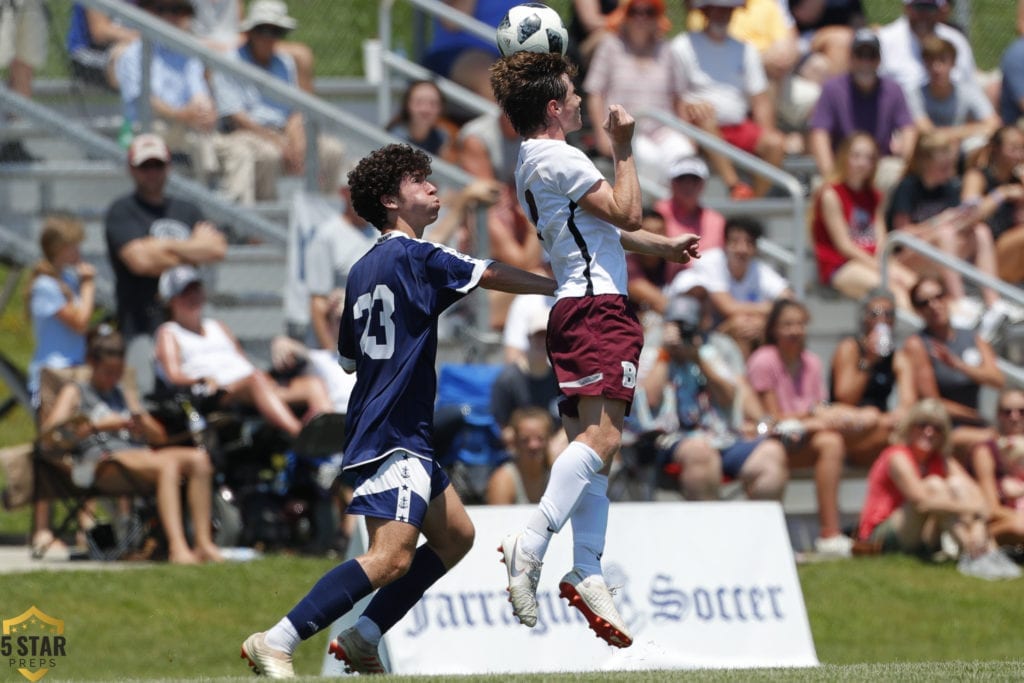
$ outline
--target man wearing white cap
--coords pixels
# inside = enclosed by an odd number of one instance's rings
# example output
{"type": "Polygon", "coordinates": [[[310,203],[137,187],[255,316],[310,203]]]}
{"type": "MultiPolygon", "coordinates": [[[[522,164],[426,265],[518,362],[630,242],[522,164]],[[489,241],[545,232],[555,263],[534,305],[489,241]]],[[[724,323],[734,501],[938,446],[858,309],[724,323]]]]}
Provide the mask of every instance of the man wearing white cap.
{"type": "MultiPolygon", "coordinates": [[[[306,131],[302,113],[289,105],[265,94],[254,84],[217,73],[214,80],[218,112],[224,134],[217,137],[216,148],[222,167],[221,191],[229,199],[248,205],[257,200],[271,200],[277,197],[276,185],[279,174],[302,175],[306,161],[306,131]]],[[[291,55],[277,50],[280,40],[298,24],[288,13],[286,4],[278,0],[255,0],[240,27],[246,34],[246,42],[235,52],[235,58],[267,72],[270,76],[297,86],[298,78],[295,61],[291,55]]],[[[318,137],[320,190],[332,194],[338,190],[343,148],[338,138],[322,134],[318,137]]]]}
{"type": "MultiPolygon", "coordinates": [[[[655,203],[654,208],[666,220],[665,235],[671,237],[688,233],[700,235],[702,250],[717,248],[723,246],[725,218],[718,211],[702,206],[701,199],[709,174],[708,166],[699,156],[677,158],[669,167],[670,196],[655,203]]],[[[669,275],[670,279],[692,264],[673,264],[669,275]]]]}
{"type": "Polygon", "coordinates": [[[128,166],[135,188],[133,192],[114,201],[108,209],[105,220],[105,235],[115,279],[118,323],[127,345],[127,361],[135,370],[140,391],[144,394],[152,390],[154,381],[152,365],[153,335],[164,317],[157,295],[158,279],[164,271],[182,264],[198,265],[222,261],[226,252],[226,242],[223,236],[193,203],[164,194],[171,155],[164,140],[153,133],[136,136],[128,151],[128,166]]]}

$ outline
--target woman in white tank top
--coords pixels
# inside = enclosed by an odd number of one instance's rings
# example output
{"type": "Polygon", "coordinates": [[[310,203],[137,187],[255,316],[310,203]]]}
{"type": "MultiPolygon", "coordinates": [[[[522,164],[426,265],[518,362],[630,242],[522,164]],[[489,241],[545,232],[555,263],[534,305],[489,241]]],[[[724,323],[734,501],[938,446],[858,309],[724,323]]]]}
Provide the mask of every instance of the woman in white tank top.
{"type": "Polygon", "coordinates": [[[168,306],[170,320],[159,327],[156,336],[157,375],[170,385],[182,387],[204,382],[211,392],[224,390],[223,404],[252,404],[268,422],[294,436],[301,432],[302,425],[289,408],[288,403],[301,402],[308,406],[307,417],[334,410],[327,391],[319,377],[301,376],[294,379],[286,386],[279,386],[264,372],[256,368],[245,356],[238,342],[223,323],[203,316],[205,293],[199,273],[190,266],[179,266],[164,273],[160,278],[159,293],[168,306]]]}

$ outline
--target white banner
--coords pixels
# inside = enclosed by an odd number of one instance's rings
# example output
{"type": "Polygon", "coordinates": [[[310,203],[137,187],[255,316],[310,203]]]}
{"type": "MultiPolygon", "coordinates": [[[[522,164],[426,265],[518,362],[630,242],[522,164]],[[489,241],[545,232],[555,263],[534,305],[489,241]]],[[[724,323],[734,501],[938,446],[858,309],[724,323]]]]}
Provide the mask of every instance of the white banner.
{"type": "MultiPolygon", "coordinates": [[[[615,602],[632,630],[634,645],[622,650],[608,646],[589,629],[581,614],[558,597],[558,582],[573,564],[570,525],[552,539],[538,589],[539,619],[533,630],[516,623],[507,600],[506,575],[496,548],[506,533],[523,527],[533,506],[469,508],[477,533],[475,547],[463,561],[431,588],[414,609],[385,636],[380,652],[394,674],[457,674],[645,669],[814,666],[818,664],[782,510],[778,504],[766,502],[660,503],[617,503],[612,506],[603,566],[608,585],[617,587],[615,602]]],[[[343,675],[342,664],[327,655],[322,675],[343,675]]],[[[354,621],[360,607],[331,627],[331,638],[354,621]]]]}

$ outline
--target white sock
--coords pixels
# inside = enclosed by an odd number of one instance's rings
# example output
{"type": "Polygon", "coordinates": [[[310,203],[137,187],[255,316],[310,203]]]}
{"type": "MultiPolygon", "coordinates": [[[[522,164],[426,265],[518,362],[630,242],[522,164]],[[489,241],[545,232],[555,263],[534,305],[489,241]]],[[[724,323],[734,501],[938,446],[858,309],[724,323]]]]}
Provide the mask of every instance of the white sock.
{"type": "Polygon", "coordinates": [[[522,539],[522,550],[539,559],[543,558],[552,535],[560,531],[569,519],[591,481],[591,476],[603,467],[603,460],[592,448],[578,441],[573,441],[556,459],[552,467],[548,483],[537,510],[531,516],[522,539]]]}
{"type": "Polygon", "coordinates": [[[360,616],[354,626],[359,633],[366,641],[375,646],[378,644],[382,636],[380,628],[375,622],[365,616],[360,616]]]}
{"type": "Polygon", "coordinates": [[[266,632],[265,637],[266,644],[274,649],[282,651],[290,655],[294,652],[301,640],[300,636],[294,626],[286,616],[280,620],[276,625],[266,632]]]}
{"type": "Polygon", "coordinates": [[[610,501],[607,496],[608,476],[595,473],[590,477],[590,485],[585,491],[571,518],[573,534],[573,567],[580,569],[585,577],[602,574],[601,559],[604,550],[610,501]]]}

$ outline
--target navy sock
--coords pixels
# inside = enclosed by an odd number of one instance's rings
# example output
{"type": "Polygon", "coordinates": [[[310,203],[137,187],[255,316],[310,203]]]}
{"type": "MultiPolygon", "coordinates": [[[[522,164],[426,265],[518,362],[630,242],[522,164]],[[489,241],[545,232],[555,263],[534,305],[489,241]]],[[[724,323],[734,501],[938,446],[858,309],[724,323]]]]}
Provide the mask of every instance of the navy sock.
{"type": "Polygon", "coordinates": [[[378,591],[362,615],[373,621],[380,629],[381,633],[385,633],[399,621],[415,604],[422,596],[447,570],[439,556],[426,543],[417,548],[408,572],[399,579],[378,591]]]}
{"type": "Polygon", "coordinates": [[[318,581],[304,598],[286,616],[304,641],[352,609],[355,603],[372,592],[372,586],[368,577],[359,563],[353,559],[345,562],[329,571],[318,581]]]}

